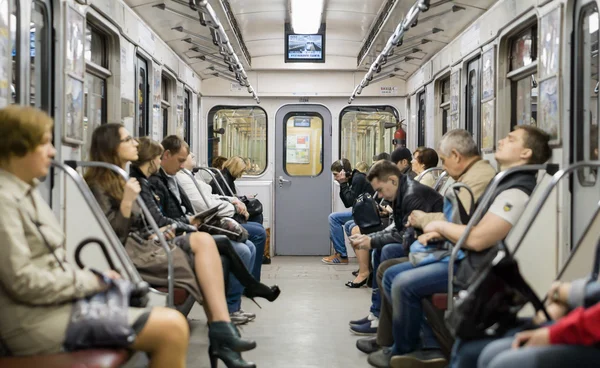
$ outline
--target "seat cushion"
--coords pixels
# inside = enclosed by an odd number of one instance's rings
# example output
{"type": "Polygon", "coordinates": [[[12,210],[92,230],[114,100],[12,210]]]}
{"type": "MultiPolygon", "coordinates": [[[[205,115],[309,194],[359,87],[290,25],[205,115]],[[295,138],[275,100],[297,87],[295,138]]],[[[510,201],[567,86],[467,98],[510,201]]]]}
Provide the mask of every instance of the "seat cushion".
{"type": "Polygon", "coordinates": [[[448,304],[448,297],[447,293],[438,293],[440,294],[436,294],[432,295],[431,300],[432,303],[437,309],[442,310],[447,310],[448,304]]]}
{"type": "Polygon", "coordinates": [[[128,360],[129,354],[127,350],[86,350],[69,353],[64,353],[49,355],[43,355],[24,357],[10,357],[0,358],[0,367],[5,368],[35,368],[39,367],[50,368],[116,368],[122,366],[128,360]]]}
{"type": "MultiPolygon", "coordinates": [[[[177,306],[184,304],[189,295],[189,293],[186,289],[174,287],[174,305],[177,306]]],[[[156,287],[157,290],[164,293],[168,293],[168,288],[166,287],[156,287]]]]}

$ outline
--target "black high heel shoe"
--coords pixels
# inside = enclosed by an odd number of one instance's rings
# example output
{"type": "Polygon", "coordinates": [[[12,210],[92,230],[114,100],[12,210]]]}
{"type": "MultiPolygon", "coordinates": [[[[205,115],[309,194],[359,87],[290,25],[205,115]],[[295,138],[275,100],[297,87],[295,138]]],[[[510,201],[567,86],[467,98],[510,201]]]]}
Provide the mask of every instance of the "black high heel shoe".
{"type": "Polygon", "coordinates": [[[242,352],[251,350],[256,347],[256,342],[254,341],[242,339],[238,329],[230,322],[218,321],[220,322],[213,322],[209,323],[209,335],[210,345],[217,351],[223,348],[231,349],[234,352],[242,352]]]}
{"type": "Polygon", "coordinates": [[[256,364],[252,362],[248,362],[244,360],[239,352],[235,352],[227,348],[223,348],[219,350],[215,350],[212,346],[209,346],[209,352],[210,362],[211,368],[218,368],[218,360],[221,359],[225,364],[229,368],[256,368],[256,364]]]}
{"type": "Polygon", "coordinates": [[[248,287],[244,290],[244,295],[255,303],[258,307],[262,309],[262,307],[253,299],[257,297],[263,298],[271,302],[275,301],[278,297],[280,295],[281,291],[277,285],[269,287],[261,283],[257,283],[248,287]]]}
{"type": "Polygon", "coordinates": [[[344,285],[350,288],[360,288],[364,286],[367,282],[368,278],[367,278],[362,281],[358,283],[354,283],[353,281],[349,281],[344,285]]]}

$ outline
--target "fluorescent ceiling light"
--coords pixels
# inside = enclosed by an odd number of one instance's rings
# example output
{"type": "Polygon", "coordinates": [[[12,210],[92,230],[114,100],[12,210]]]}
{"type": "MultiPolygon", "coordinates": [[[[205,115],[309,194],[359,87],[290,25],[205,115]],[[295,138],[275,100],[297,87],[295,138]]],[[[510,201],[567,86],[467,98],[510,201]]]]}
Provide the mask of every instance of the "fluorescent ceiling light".
{"type": "Polygon", "coordinates": [[[320,29],[324,0],[291,0],[291,14],[293,31],[298,34],[316,34],[320,29]]]}

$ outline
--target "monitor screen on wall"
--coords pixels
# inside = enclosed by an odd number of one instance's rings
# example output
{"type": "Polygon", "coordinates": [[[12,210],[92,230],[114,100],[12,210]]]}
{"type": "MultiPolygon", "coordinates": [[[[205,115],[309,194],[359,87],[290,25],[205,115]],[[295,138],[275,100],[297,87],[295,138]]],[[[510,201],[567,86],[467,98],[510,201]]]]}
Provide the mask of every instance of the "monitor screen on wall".
{"type": "Polygon", "coordinates": [[[324,62],[325,56],[324,34],[314,34],[310,35],[294,34],[288,33],[286,36],[286,62],[324,62]]]}

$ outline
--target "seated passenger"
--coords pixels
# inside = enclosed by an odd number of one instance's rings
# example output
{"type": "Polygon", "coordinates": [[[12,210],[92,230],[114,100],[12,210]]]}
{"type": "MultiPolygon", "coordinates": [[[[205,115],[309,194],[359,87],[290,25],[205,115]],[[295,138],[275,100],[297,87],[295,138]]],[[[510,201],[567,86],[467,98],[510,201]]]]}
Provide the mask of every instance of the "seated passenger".
{"type": "MultiPolygon", "coordinates": [[[[247,167],[244,159],[238,156],[234,156],[226,161],[223,165],[221,173],[225,181],[217,174],[215,175],[216,179],[216,184],[213,179],[210,184],[212,188],[212,193],[220,195],[219,186],[224,191],[224,195],[235,197],[237,196],[237,189],[235,185],[235,180],[241,178],[246,171],[247,167]]],[[[261,214],[248,217],[247,222],[255,222],[262,225],[264,218],[262,212],[261,214]]]]}
{"type": "MultiPolygon", "coordinates": [[[[397,356],[394,360],[399,365],[417,360],[428,361],[441,366],[446,363],[441,357],[441,353],[419,350],[419,334],[423,320],[423,313],[421,307],[421,299],[433,294],[447,292],[449,265],[445,262],[438,262],[416,267],[409,261],[389,267],[383,276],[382,283],[385,295],[393,306],[392,329],[394,345],[391,349],[384,349],[369,356],[369,362],[377,367],[387,367],[392,356],[397,356]]],[[[526,172],[517,172],[506,177],[498,188],[496,196],[490,203],[481,221],[473,227],[463,246],[467,259],[452,266],[457,269],[455,283],[460,290],[466,288],[469,278],[483,265],[486,258],[496,251],[497,242],[504,239],[521,215],[530,196],[536,185],[536,173],[526,172]]],[[[548,144],[549,136],[541,130],[532,126],[523,125],[518,127],[505,138],[499,141],[495,157],[502,170],[528,164],[542,164],[550,158],[551,150],[548,144]]],[[[432,221],[424,229],[424,234],[419,237],[419,242],[425,244],[433,240],[446,239],[455,244],[462,235],[467,226],[444,221],[432,221]]],[[[444,160],[444,167],[450,172],[454,172],[454,161],[444,160]]],[[[447,153],[442,146],[441,153],[446,158],[447,153]]]]}
{"type": "MultiPolygon", "coordinates": [[[[64,348],[66,332],[74,302],[105,290],[106,286],[98,276],[89,270],[79,268],[67,262],[64,245],[65,235],[51,208],[46,203],[37,189],[39,179],[48,175],[51,161],[56,151],[51,143],[53,122],[45,113],[30,107],[13,105],[0,110],[0,227],[3,254],[0,260],[0,340],[13,356],[25,356],[61,353],[64,348]]],[[[177,311],[165,307],[143,308],[129,307],[129,322],[137,336],[129,348],[149,352],[151,358],[150,367],[185,367],[189,330],[186,319],[177,311]]],[[[110,269],[104,275],[115,280],[119,275],[110,269]]],[[[215,333],[218,322],[212,325],[211,334],[215,333]]]]}
{"type": "Polygon", "coordinates": [[[217,156],[213,158],[211,165],[211,167],[215,168],[218,170],[222,170],[223,168],[224,163],[227,161],[227,158],[222,156],[217,156]]]}
{"type": "Polygon", "coordinates": [[[600,344],[600,329],[597,325],[599,308],[598,299],[600,292],[600,285],[598,281],[588,283],[589,278],[567,282],[554,282],[547,294],[546,308],[553,322],[548,323],[541,312],[532,320],[533,324],[541,327],[535,330],[523,331],[529,324],[515,328],[506,333],[504,338],[488,338],[466,341],[457,340],[452,353],[451,368],[506,367],[509,362],[515,367],[528,367],[551,368],[565,367],[576,361],[579,366],[595,366],[600,359],[600,351],[594,345],[600,344]],[[558,345],[551,349],[550,345],[558,345]]]}
{"type": "Polygon", "coordinates": [[[194,155],[191,152],[184,163],[184,168],[179,171],[176,176],[183,190],[189,198],[196,212],[201,212],[216,206],[222,206],[218,214],[220,217],[229,217],[240,220],[240,224],[248,231],[249,239],[255,246],[257,255],[254,262],[251,273],[256,280],[260,281],[261,276],[262,262],[263,260],[261,256],[264,252],[267,234],[264,228],[261,224],[254,222],[246,222],[249,216],[245,204],[236,197],[229,197],[212,194],[212,188],[201,180],[195,180],[198,185],[198,188],[194,182],[193,175],[191,171],[195,165],[194,155]]]}
{"type": "Polygon", "coordinates": [[[417,175],[412,169],[411,160],[412,162],[412,156],[410,150],[404,147],[400,147],[395,149],[392,153],[390,158],[393,163],[398,167],[403,175],[406,175],[412,179],[414,179],[417,175]]]}
{"type": "MultiPolygon", "coordinates": [[[[346,159],[342,159],[334,162],[331,166],[331,170],[334,178],[340,185],[339,196],[346,208],[351,208],[361,194],[366,193],[373,194],[373,189],[366,179],[366,175],[357,170],[352,171],[350,161],[346,159]]],[[[352,220],[352,211],[346,211],[342,212],[334,212],[329,215],[330,238],[334,248],[334,254],[330,256],[322,258],[322,262],[326,264],[348,264],[347,251],[344,239],[344,224],[352,220]]]]}
{"type": "Polygon", "coordinates": [[[366,162],[362,161],[356,164],[356,170],[361,173],[366,175],[369,169],[369,165],[366,162]]]}
{"type": "MultiPolygon", "coordinates": [[[[173,259],[175,285],[187,289],[205,309],[209,324],[209,337],[212,348],[210,355],[221,359],[230,367],[246,366],[240,354],[235,352],[251,350],[256,346],[255,342],[240,339],[238,330],[231,322],[227,308],[223,272],[219,252],[213,238],[207,233],[195,232],[176,237],[167,231],[166,236],[170,240],[173,259]],[[193,259],[193,272],[188,263],[188,258],[193,259]]],[[[88,168],[85,178],[99,204],[143,279],[153,285],[167,286],[167,268],[166,255],[160,246],[156,245],[153,240],[140,238],[148,226],[135,202],[143,187],[147,198],[149,185],[146,179],[152,169],[157,170],[158,159],[150,153],[160,151],[157,142],[155,146],[145,145],[141,156],[149,159],[140,170],[143,176],[139,182],[136,178],[131,178],[126,183],[113,171],[98,167],[88,168]],[[154,261],[164,259],[164,262],[154,261]]],[[[90,149],[90,160],[114,164],[125,169],[129,161],[139,161],[138,143],[121,124],[104,124],[93,131],[90,149]]],[[[232,271],[244,268],[236,257],[229,256],[232,271]]],[[[162,219],[162,224],[170,224],[168,219],[162,219]]],[[[156,208],[151,211],[156,213],[161,211],[156,208]]],[[[145,203],[152,206],[152,200],[145,203]]],[[[146,144],[151,142],[142,140],[146,144]]]]}
{"type": "MultiPolygon", "coordinates": [[[[437,166],[439,159],[436,151],[430,148],[425,147],[421,147],[415,151],[413,155],[412,167],[416,174],[420,175],[426,170],[437,166]]],[[[430,187],[434,187],[437,179],[433,173],[429,172],[420,178],[419,182],[430,187]]]]}
{"type": "MultiPolygon", "coordinates": [[[[475,201],[478,201],[487,186],[496,174],[496,170],[492,167],[488,161],[481,158],[478,147],[472,137],[472,134],[463,129],[455,129],[445,134],[440,142],[438,151],[440,159],[445,170],[453,181],[465,184],[470,188],[473,193],[475,201]]],[[[409,225],[422,230],[429,223],[436,220],[445,220],[444,214],[440,212],[426,214],[421,211],[414,211],[409,218],[409,225]]],[[[471,203],[471,198],[467,191],[462,190],[458,193],[462,204],[467,208],[471,203]]]]}
{"type": "MultiPolygon", "coordinates": [[[[399,258],[407,255],[403,246],[404,225],[407,220],[409,214],[415,210],[421,210],[425,212],[433,212],[441,210],[443,203],[443,197],[431,188],[417,182],[402,174],[399,168],[390,161],[378,161],[371,169],[367,177],[374,189],[385,199],[393,203],[393,217],[394,225],[384,230],[367,235],[356,235],[351,238],[352,245],[359,250],[366,250],[373,249],[373,271],[375,275],[380,263],[389,259],[399,258]]],[[[360,335],[372,335],[377,333],[381,297],[379,289],[373,285],[372,298],[372,303],[369,315],[362,319],[350,322],[350,330],[354,333],[360,335]]]]}

